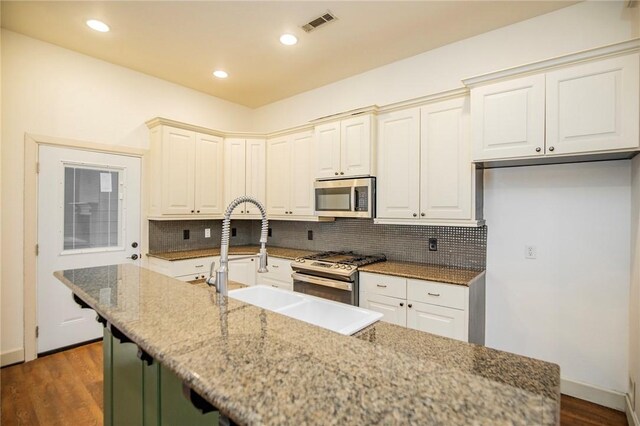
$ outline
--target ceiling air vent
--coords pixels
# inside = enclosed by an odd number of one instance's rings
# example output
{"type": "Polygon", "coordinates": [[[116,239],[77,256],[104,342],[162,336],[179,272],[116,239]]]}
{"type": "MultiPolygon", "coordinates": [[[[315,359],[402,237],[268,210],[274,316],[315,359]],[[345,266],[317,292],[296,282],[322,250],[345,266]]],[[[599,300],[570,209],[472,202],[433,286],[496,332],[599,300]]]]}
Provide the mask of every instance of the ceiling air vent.
{"type": "Polygon", "coordinates": [[[305,32],[310,32],[325,24],[338,19],[328,10],[326,13],[312,20],[306,24],[301,27],[305,32]]]}

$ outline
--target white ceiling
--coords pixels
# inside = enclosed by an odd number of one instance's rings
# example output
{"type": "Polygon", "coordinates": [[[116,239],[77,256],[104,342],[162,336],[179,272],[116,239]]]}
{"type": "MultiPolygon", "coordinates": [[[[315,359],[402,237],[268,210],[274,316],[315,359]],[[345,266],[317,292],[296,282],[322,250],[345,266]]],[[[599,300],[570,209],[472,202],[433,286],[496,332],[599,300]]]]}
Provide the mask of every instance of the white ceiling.
{"type": "Polygon", "coordinates": [[[249,107],[257,107],[459,40],[555,10],[576,2],[554,1],[308,1],[102,1],[59,2],[55,1],[2,1],[2,27],[20,33],[154,76],[249,107]],[[308,34],[299,27],[328,10],[339,19],[308,34]],[[109,33],[99,33],[86,28],[85,21],[91,18],[102,20],[112,27],[109,33]],[[282,46],[278,38],[285,31],[300,37],[297,46],[282,46]],[[227,80],[214,79],[211,74],[214,69],[224,69],[230,74],[227,80]]]}

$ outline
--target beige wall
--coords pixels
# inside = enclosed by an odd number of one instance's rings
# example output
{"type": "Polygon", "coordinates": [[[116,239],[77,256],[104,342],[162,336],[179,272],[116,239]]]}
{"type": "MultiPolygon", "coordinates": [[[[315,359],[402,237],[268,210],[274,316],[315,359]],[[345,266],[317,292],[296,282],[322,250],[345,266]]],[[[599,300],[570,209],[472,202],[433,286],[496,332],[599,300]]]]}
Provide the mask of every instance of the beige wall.
{"type": "Polygon", "coordinates": [[[245,130],[248,126],[252,110],[168,82],[117,66],[2,29],[2,150],[2,254],[1,350],[4,358],[10,359],[23,349],[23,206],[24,132],[107,144],[146,148],[148,144],[148,133],[144,122],[157,115],[221,130],[245,130]]]}
{"type": "Polygon", "coordinates": [[[631,211],[631,284],[629,302],[630,319],[629,336],[629,377],[636,382],[635,401],[635,410],[636,414],[640,419],[640,154],[632,160],[631,211]]]}

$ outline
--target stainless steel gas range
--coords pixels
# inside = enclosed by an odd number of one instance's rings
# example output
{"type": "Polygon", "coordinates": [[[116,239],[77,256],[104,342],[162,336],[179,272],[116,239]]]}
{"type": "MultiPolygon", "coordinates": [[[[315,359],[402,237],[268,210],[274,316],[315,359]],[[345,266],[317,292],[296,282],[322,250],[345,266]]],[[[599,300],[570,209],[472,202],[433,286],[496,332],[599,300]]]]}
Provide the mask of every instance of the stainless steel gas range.
{"type": "Polygon", "coordinates": [[[328,251],[304,257],[296,258],[291,264],[294,291],[357,306],[359,302],[358,298],[359,290],[358,267],[386,260],[384,254],[372,255],[362,255],[351,252],[340,252],[328,251]]]}

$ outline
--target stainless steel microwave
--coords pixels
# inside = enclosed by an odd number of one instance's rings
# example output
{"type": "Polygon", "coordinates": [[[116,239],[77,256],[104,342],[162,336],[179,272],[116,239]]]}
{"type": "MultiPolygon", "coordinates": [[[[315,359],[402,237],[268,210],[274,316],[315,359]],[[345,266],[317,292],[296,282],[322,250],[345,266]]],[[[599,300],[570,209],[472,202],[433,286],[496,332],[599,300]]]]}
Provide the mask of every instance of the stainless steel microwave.
{"type": "Polygon", "coordinates": [[[363,177],[359,178],[330,180],[319,180],[315,182],[315,214],[318,216],[341,217],[366,218],[375,218],[375,177],[363,177]]]}

